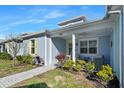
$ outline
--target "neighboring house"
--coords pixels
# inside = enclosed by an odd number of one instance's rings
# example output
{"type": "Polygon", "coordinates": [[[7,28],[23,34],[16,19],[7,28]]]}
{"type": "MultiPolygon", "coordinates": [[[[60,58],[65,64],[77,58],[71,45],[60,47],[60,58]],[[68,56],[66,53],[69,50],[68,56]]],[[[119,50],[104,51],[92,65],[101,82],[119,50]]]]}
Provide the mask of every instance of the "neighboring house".
{"type": "MultiPolygon", "coordinates": [[[[59,24],[60,27],[56,29],[52,30],[45,30],[37,33],[27,34],[21,35],[20,38],[23,39],[22,46],[23,44],[23,48],[20,50],[19,55],[25,55],[27,54],[36,55],[36,54],[43,58],[45,62],[45,65],[49,65],[56,64],[57,62],[56,58],[54,57],[60,53],[64,53],[67,55],[71,55],[73,61],[80,58],[81,59],[96,61],[102,64],[108,64],[112,66],[113,70],[117,76],[120,81],[120,85],[124,87],[124,69],[123,64],[124,66],[123,59],[124,60],[122,56],[124,52],[122,52],[123,44],[122,42],[124,42],[122,38],[123,25],[122,26],[123,21],[122,20],[123,15],[122,10],[123,12],[123,6],[107,6],[106,15],[103,19],[97,20],[90,22],[88,22],[84,16],[80,16],[69,20],[64,21],[60,23],[59,24]]],[[[0,44],[1,50],[1,52],[6,51],[7,51],[6,45],[5,41],[0,44]]]]}

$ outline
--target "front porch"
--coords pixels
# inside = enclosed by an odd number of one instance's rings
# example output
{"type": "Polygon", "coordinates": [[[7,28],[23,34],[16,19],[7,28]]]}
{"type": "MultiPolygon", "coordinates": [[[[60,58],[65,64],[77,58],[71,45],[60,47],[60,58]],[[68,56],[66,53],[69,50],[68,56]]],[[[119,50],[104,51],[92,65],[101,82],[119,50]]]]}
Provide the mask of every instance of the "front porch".
{"type": "MultiPolygon", "coordinates": [[[[112,54],[113,50],[112,43],[113,43],[112,36],[112,29],[103,29],[99,30],[91,31],[86,31],[78,33],[74,33],[69,35],[67,34],[60,34],[60,36],[58,37],[53,37],[53,43],[54,41],[54,40],[59,39],[60,41],[55,44],[54,42],[55,47],[58,49],[58,53],[65,53],[66,55],[70,55],[72,59],[74,62],[79,59],[89,61],[97,62],[97,63],[99,66],[103,64],[107,64],[112,65],[112,54]]],[[[55,54],[54,58],[56,56],[55,54]]]]}

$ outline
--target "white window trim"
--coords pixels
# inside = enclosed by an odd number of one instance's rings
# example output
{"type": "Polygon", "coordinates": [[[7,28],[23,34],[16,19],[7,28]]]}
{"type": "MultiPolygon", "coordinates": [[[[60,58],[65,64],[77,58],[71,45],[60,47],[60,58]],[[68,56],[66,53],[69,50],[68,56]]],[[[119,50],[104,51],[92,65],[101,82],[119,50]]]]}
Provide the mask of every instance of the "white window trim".
{"type": "MultiPolygon", "coordinates": [[[[78,51],[79,49],[79,54],[84,55],[98,55],[99,53],[99,39],[97,38],[82,38],[84,39],[80,39],[79,42],[79,48],[78,51]],[[88,53],[80,53],[80,41],[89,41],[90,40],[96,40],[97,42],[97,53],[95,54],[90,54],[88,50],[88,53]]],[[[88,42],[88,47],[86,48],[89,48],[89,44],[88,42]]]]}
{"type": "MultiPolygon", "coordinates": [[[[31,42],[33,39],[35,43],[36,43],[35,39],[37,38],[33,38],[31,39],[30,40],[30,54],[33,55],[36,53],[32,53],[32,52],[31,48],[32,50],[31,42]]],[[[34,47],[34,48],[36,52],[35,45],[34,47]]]]}

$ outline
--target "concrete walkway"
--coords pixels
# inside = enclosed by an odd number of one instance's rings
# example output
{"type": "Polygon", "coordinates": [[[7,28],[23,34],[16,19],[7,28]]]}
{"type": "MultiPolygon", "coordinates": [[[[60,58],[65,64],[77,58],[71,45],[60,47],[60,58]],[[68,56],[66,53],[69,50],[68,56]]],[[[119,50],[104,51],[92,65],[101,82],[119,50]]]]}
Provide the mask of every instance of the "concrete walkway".
{"type": "Polygon", "coordinates": [[[34,76],[38,75],[53,69],[56,67],[54,66],[42,66],[44,67],[39,67],[31,70],[19,73],[12,75],[6,77],[0,78],[0,87],[3,88],[8,87],[15,84],[19,82],[33,77],[34,76]]]}

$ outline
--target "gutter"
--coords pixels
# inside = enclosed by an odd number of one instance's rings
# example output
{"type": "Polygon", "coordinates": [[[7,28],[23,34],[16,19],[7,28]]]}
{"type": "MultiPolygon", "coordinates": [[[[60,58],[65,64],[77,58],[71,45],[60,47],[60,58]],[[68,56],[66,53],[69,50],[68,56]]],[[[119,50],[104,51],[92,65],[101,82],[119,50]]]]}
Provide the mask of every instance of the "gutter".
{"type": "Polygon", "coordinates": [[[108,14],[119,14],[120,18],[119,16],[120,20],[120,49],[119,47],[120,51],[119,49],[120,53],[120,86],[122,89],[123,85],[122,86],[123,82],[122,83],[123,79],[123,72],[122,74],[123,68],[122,70],[123,66],[123,51],[122,53],[123,49],[122,50],[123,46],[123,28],[122,30],[123,26],[123,23],[122,18],[123,20],[122,15],[122,11],[121,10],[118,10],[114,11],[109,11],[108,14]]]}
{"type": "MultiPolygon", "coordinates": [[[[48,30],[45,30],[41,32],[36,32],[28,35],[22,36],[17,36],[16,38],[21,40],[25,40],[27,38],[34,37],[32,36],[40,35],[41,34],[45,36],[46,34],[50,34],[48,32],[48,30]]],[[[1,42],[0,43],[0,44],[9,42],[11,40],[5,40],[1,42]]]]}
{"type": "Polygon", "coordinates": [[[25,38],[31,37],[42,34],[43,35],[45,35],[47,31],[47,30],[42,31],[44,32],[35,32],[35,33],[23,36],[19,37],[22,39],[26,39],[25,38]]]}

